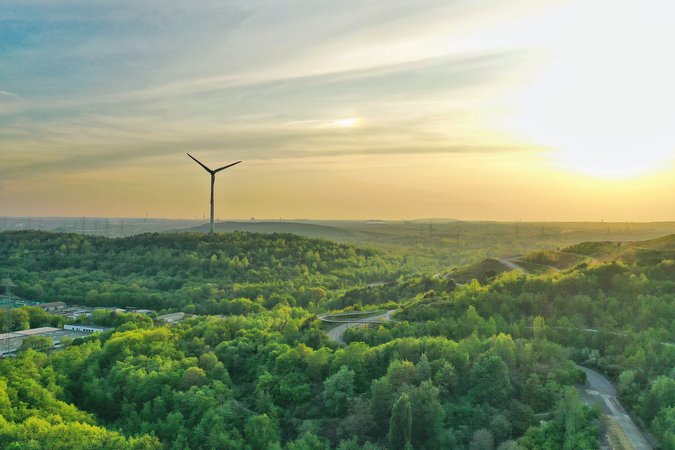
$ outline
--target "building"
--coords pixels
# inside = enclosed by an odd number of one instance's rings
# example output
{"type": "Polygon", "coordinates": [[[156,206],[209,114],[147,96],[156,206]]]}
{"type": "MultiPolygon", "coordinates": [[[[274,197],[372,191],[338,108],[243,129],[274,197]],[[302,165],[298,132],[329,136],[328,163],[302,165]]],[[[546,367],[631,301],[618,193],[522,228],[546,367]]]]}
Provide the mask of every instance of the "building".
{"type": "Polygon", "coordinates": [[[53,302],[43,303],[36,305],[37,306],[45,310],[46,311],[57,311],[66,308],[66,304],[64,302],[58,301],[57,302],[53,302]]]}
{"type": "Polygon", "coordinates": [[[67,319],[71,320],[76,319],[81,316],[90,317],[92,314],[92,309],[87,307],[71,306],[55,312],[53,313],[62,316],[67,319]]]}
{"type": "Polygon", "coordinates": [[[76,331],[87,333],[103,332],[108,330],[111,328],[102,327],[93,325],[71,324],[65,324],[63,330],[76,331]]]}
{"type": "Polygon", "coordinates": [[[61,339],[66,338],[70,340],[87,336],[91,334],[91,332],[48,327],[41,327],[32,329],[0,334],[0,358],[10,356],[14,356],[20,348],[24,340],[31,336],[42,336],[52,339],[54,348],[61,348],[61,339]]]}

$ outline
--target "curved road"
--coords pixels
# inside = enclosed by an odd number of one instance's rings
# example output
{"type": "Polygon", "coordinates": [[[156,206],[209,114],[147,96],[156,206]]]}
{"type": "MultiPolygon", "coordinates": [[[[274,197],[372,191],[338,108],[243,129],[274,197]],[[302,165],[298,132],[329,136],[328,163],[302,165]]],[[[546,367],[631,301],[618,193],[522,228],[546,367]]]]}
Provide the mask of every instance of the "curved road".
{"type": "Polygon", "coordinates": [[[356,326],[362,326],[366,324],[393,321],[390,316],[397,310],[389,310],[385,312],[377,315],[364,318],[353,317],[361,315],[372,314],[372,312],[344,313],[340,314],[327,314],[318,316],[319,320],[330,323],[338,323],[340,324],[327,331],[328,338],[341,345],[345,345],[343,337],[345,331],[349,328],[356,326]]]}
{"type": "MultiPolygon", "coordinates": [[[[607,429],[603,440],[610,445],[601,447],[619,450],[652,450],[653,448],[624,409],[617,398],[616,390],[612,382],[595,370],[585,367],[579,366],[586,374],[587,381],[585,386],[579,388],[580,396],[585,403],[599,406],[603,412],[607,429]]],[[[356,326],[361,326],[372,323],[380,323],[394,320],[390,317],[396,310],[390,310],[383,313],[364,318],[357,318],[362,315],[373,314],[370,312],[348,313],[319,315],[319,319],[325,322],[340,324],[327,331],[328,338],[341,345],[345,345],[343,335],[347,329],[356,326]]]]}

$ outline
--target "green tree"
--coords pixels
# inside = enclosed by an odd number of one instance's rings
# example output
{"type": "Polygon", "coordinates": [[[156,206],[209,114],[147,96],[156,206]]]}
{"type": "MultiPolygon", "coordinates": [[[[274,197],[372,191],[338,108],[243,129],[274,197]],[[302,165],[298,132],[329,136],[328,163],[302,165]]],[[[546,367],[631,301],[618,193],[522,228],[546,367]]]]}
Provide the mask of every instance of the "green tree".
{"type": "Polygon", "coordinates": [[[448,395],[453,392],[457,383],[457,375],[454,366],[446,360],[436,373],[433,378],[434,383],[444,395],[448,395]]]}
{"type": "Polygon", "coordinates": [[[343,415],[347,408],[348,404],[348,400],[352,398],[354,394],[354,381],[355,371],[347,369],[347,366],[342,366],[339,371],[327,378],[324,382],[323,397],[326,407],[333,416],[343,415]]]}
{"type": "Polygon", "coordinates": [[[432,374],[431,366],[427,357],[425,353],[423,353],[419,361],[416,366],[417,372],[417,380],[420,382],[430,379],[432,374]]]}
{"type": "Polygon", "coordinates": [[[198,367],[193,366],[186,369],[181,379],[181,385],[183,389],[187,389],[193,386],[200,386],[206,383],[208,379],[204,370],[198,367]]]}
{"type": "Polygon", "coordinates": [[[389,444],[393,450],[400,450],[404,449],[411,444],[412,421],[412,411],[410,399],[407,393],[403,393],[394,404],[391,415],[388,437],[389,444]]]}
{"type": "Polygon", "coordinates": [[[493,355],[483,355],[471,369],[470,374],[471,389],[470,394],[478,403],[486,403],[495,406],[503,405],[510,397],[512,390],[507,366],[499,356],[493,355]]]}
{"type": "Polygon", "coordinates": [[[502,414],[498,414],[491,419],[489,428],[497,443],[501,443],[510,439],[512,434],[512,427],[510,421],[502,414]]]}
{"type": "Polygon", "coordinates": [[[266,450],[275,444],[278,445],[279,439],[279,434],[276,423],[265,414],[250,417],[246,422],[245,427],[245,434],[247,441],[254,450],[266,450]]]}
{"type": "Polygon", "coordinates": [[[415,389],[411,390],[411,400],[413,417],[412,420],[412,429],[411,442],[415,448],[426,448],[431,449],[438,448],[441,437],[441,433],[445,412],[439,400],[439,390],[434,386],[430,380],[425,380],[420,386],[415,389]]]}
{"type": "Polygon", "coordinates": [[[494,439],[492,433],[488,430],[484,428],[477,430],[473,433],[469,448],[471,450],[494,450],[494,439]]]}
{"type": "Polygon", "coordinates": [[[32,349],[40,351],[46,351],[51,349],[55,346],[52,338],[44,336],[34,335],[36,336],[29,336],[23,340],[19,349],[21,351],[29,349],[32,349]]]}
{"type": "Polygon", "coordinates": [[[536,316],[533,320],[533,332],[535,340],[540,341],[546,339],[546,330],[545,319],[541,316],[536,316]]]}

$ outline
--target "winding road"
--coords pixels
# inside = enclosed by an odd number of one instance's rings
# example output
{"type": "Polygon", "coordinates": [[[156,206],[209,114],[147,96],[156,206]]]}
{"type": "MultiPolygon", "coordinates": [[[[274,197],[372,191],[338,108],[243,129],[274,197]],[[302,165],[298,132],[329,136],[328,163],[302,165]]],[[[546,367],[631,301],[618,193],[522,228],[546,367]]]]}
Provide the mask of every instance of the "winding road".
{"type": "MultiPolygon", "coordinates": [[[[586,373],[586,385],[578,387],[579,393],[582,400],[589,405],[597,405],[602,410],[606,429],[600,449],[625,450],[652,450],[653,448],[625,410],[617,398],[616,388],[611,381],[595,370],[582,366],[578,366],[586,373]]],[[[327,331],[328,338],[341,345],[345,345],[343,335],[347,329],[356,326],[362,326],[366,324],[393,321],[391,317],[396,310],[389,310],[378,315],[378,311],[369,311],[319,315],[318,317],[321,321],[340,324],[327,331]],[[365,318],[359,316],[371,315],[365,318]]],[[[511,270],[518,270],[528,273],[525,269],[505,258],[496,258],[496,260],[511,270]]],[[[588,332],[600,332],[596,329],[587,328],[582,330],[588,332]]],[[[665,341],[662,345],[675,345],[665,341]]],[[[434,278],[441,275],[435,274],[434,278]]]]}
{"type": "MultiPolygon", "coordinates": [[[[585,372],[587,380],[586,385],[578,387],[581,399],[587,404],[596,405],[601,409],[606,427],[606,431],[603,437],[602,449],[623,450],[652,450],[653,448],[622,406],[616,396],[616,389],[611,381],[595,370],[582,366],[578,366],[585,372]]],[[[393,321],[391,317],[396,310],[390,310],[380,313],[373,311],[318,315],[320,321],[339,324],[327,331],[328,338],[341,345],[346,345],[343,336],[347,329],[356,326],[393,321]]]]}
{"type": "Polygon", "coordinates": [[[326,314],[318,316],[319,320],[329,323],[336,323],[340,324],[327,331],[328,338],[341,345],[345,345],[343,337],[345,331],[349,328],[356,326],[362,326],[366,324],[379,323],[393,321],[391,315],[397,310],[389,310],[382,313],[365,317],[358,317],[373,314],[375,313],[370,311],[350,313],[326,314]]]}

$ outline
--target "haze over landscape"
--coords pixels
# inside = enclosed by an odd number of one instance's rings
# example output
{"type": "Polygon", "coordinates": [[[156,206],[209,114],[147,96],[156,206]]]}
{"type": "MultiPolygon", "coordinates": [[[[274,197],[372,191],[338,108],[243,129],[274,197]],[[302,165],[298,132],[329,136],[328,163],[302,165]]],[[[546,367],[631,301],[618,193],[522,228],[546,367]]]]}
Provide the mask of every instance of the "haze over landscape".
{"type": "Polygon", "coordinates": [[[671,53],[673,7],[669,2],[593,1],[426,1],[354,2],[350,1],[186,2],[99,2],[4,1],[0,33],[0,214],[14,216],[88,216],[201,218],[207,209],[208,184],[184,156],[187,150],[214,166],[242,159],[246,163],[224,175],[217,186],[219,217],[389,219],[425,217],[449,217],[470,220],[576,220],[641,221],[672,220],[675,212],[674,136],[670,129],[675,100],[671,82],[675,74],[671,53]]]}

